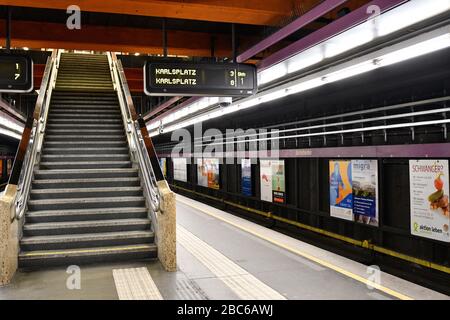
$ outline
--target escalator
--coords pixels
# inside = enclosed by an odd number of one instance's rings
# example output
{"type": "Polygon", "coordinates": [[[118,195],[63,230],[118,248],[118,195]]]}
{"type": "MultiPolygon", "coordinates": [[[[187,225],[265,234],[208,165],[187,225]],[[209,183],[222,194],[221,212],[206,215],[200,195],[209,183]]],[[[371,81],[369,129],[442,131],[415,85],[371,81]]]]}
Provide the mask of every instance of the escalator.
{"type": "Polygon", "coordinates": [[[25,200],[22,236],[20,240],[19,267],[36,267],[157,258],[157,249],[150,211],[154,210],[148,195],[144,196],[145,183],[139,161],[130,151],[129,129],[125,130],[126,120],[111,74],[109,55],[61,53],[58,63],[55,84],[48,106],[48,112],[44,128],[42,145],[35,162],[29,192],[25,200]]]}

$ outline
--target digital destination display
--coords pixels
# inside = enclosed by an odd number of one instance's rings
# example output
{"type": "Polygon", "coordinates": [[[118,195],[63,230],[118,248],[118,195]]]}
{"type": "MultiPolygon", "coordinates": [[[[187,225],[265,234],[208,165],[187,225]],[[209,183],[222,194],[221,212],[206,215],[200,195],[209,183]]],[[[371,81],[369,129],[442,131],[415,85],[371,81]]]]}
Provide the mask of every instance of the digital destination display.
{"type": "Polygon", "coordinates": [[[256,70],[255,66],[247,64],[223,63],[198,63],[174,61],[154,62],[148,61],[144,68],[145,89],[146,95],[157,96],[246,96],[255,94],[257,89],[256,70]]]}
{"type": "Polygon", "coordinates": [[[33,63],[31,58],[27,56],[19,55],[4,54],[0,54],[0,92],[30,92],[33,88],[33,63]]]}

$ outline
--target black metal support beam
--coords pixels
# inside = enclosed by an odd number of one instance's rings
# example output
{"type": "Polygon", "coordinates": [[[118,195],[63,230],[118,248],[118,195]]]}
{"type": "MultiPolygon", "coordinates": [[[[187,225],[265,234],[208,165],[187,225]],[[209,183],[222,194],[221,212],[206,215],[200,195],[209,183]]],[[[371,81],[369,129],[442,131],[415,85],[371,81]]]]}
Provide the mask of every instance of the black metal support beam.
{"type": "Polygon", "coordinates": [[[163,53],[164,57],[167,57],[168,53],[167,44],[167,30],[166,23],[167,23],[165,18],[163,18],[162,23],[163,41],[163,53]]]}
{"type": "Polygon", "coordinates": [[[7,53],[10,53],[11,47],[11,26],[12,14],[12,10],[10,6],[7,6],[7,10],[6,29],[6,49],[7,53]]]}
{"type": "Polygon", "coordinates": [[[235,64],[237,61],[237,54],[236,37],[236,28],[234,23],[230,26],[232,26],[232,60],[235,64]]]}

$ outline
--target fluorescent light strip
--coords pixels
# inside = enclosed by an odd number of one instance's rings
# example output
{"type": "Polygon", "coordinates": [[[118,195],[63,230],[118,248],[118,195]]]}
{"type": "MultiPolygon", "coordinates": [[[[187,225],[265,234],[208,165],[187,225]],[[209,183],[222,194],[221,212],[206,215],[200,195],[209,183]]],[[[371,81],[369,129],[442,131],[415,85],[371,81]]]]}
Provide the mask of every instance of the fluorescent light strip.
{"type": "Polygon", "coordinates": [[[24,127],[25,126],[21,126],[7,118],[1,115],[0,116],[0,125],[11,130],[12,131],[20,134],[23,131],[24,127]]]}
{"type": "Polygon", "coordinates": [[[5,128],[0,128],[0,135],[4,135],[14,138],[18,140],[21,140],[22,136],[17,133],[10,130],[4,129],[5,128]]]}
{"type": "MultiPolygon", "coordinates": [[[[446,119],[444,120],[439,120],[425,121],[412,123],[410,122],[390,125],[386,125],[369,127],[350,129],[322,132],[302,134],[283,136],[270,137],[264,138],[251,139],[244,141],[247,143],[263,141],[279,140],[288,139],[307,137],[311,137],[320,136],[341,134],[348,133],[362,132],[393,129],[405,128],[434,125],[439,125],[446,124],[450,123],[450,119],[446,119]]],[[[216,143],[210,144],[207,146],[211,146],[215,144],[222,145],[235,144],[240,142],[232,141],[234,142],[216,143]]],[[[202,145],[194,145],[198,147],[202,145]]]]}
{"type": "MultiPolygon", "coordinates": [[[[258,73],[258,84],[262,85],[314,65],[324,60],[348,51],[371,41],[442,13],[450,9],[450,0],[435,0],[431,1],[419,0],[410,0],[410,1],[386,12],[339,34],[288,59],[258,73]]],[[[162,125],[166,125],[201,110],[213,105],[214,98],[204,98],[158,121],[151,123],[147,126],[149,131],[155,130],[162,125]]],[[[315,80],[290,89],[290,94],[301,92],[322,85],[322,81],[315,80]]],[[[241,105],[239,109],[242,109],[275,99],[277,95],[284,96],[284,91],[260,100],[248,101],[241,105]]],[[[366,72],[378,68],[369,63],[359,69],[354,67],[346,72],[358,74],[362,69],[366,68],[366,72]]],[[[328,82],[337,81],[346,77],[345,72],[334,75],[329,75],[328,82]]],[[[389,61],[386,57],[384,66],[395,63],[396,57],[391,57],[389,61]]],[[[400,56],[401,61],[406,60],[400,56]]],[[[230,113],[226,110],[223,114],[230,113]]]]}
{"type": "MultiPolygon", "coordinates": [[[[288,84],[281,88],[277,88],[246,99],[223,109],[220,114],[216,110],[208,114],[197,117],[184,122],[179,123],[165,129],[164,133],[170,132],[200,122],[236,111],[241,110],[290,95],[302,92],[333,82],[345,79],[400,62],[404,61],[446,48],[450,46],[450,27],[447,26],[431,32],[390,47],[382,49],[367,56],[373,56],[363,61],[364,57],[353,60],[340,66],[334,67],[324,71],[322,76],[316,74],[294,82],[294,84],[288,84]],[[398,47],[407,45],[405,47],[397,49],[398,47]]],[[[159,134],[156,130],[150,136],[155,136],[159,134]]]]}
{"type": "Polygon", "coordinates": [[[149,131],[156,129],[162,125],[164,126],[168,124],[172,123],[182,118],[212,106],[226,101],[231,102],[233,98],[221,97],[205,97],[190,104],[184,107],[177,111],[172,113],[158,121],[153,122],[146,126],[149,131]]]}
{"type": "Polygon", "coordinates": [[[369,12],[367,21],[337,35],[315,46],[305,50],[288,59],[281,62],[258,73],[258,84],[261,85],[268,83],[285,76],[291,73],[296,72],[316,64],[328,58],[331,58],[379,38],[387,35],[442,13],[450,9],[450,0],[434,0],[430,1],[420,0],[412,0],[371,19],[369,12]]]}
{"type": "MultiPolygon", "coordinates": [[[[394,115],[385,116],[355,120],[324,124],[320,125],[316,125],[299,128],[294,128],[282,130],[277,130],[276,134],[284,134],[290,132],[296,132],[310,130],[322,129],[332,127],[337,127],[350,125],[355,124],[361,124],[369,122],[375,122],[385,120],[389,120],[405,118],[410,117],[415,117],[423,115],[441,114],[446,112],[450,112],[450,108],[442,108],[440,109],[435,109],[423,111],[406,113],[394,115]]],[[[228,141],[229,139],[235,143],[241,143],[248,142],[245,138],[256,137],[271,134],[268,132],[265,133],[257,133],[245,135],[230,137],[226,137],[222,140],[228,141]]],[[[220,143],[198,144],[194,146],[203,146],[220,145],[224,143],[220,143]]],[[[204,138],[210,138],[209,136],[204,138]]],[[[196,138],[199,139],[204,139],[202,138],[196,138]]]]}

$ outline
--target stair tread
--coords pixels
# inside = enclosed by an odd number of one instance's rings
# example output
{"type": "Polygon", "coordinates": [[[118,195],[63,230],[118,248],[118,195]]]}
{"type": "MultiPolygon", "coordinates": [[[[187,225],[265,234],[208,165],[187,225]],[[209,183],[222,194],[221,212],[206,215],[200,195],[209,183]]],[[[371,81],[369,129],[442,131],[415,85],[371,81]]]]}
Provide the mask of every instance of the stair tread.
{"type": "Polygon", "coordinates": [[[125,177],[121,178],[98,178],[68,179],[37,179],[33,180],[33,183],[38,184],[44,184],[49,183],[47,184],[58,183],[79,183],[100,182],[120,182],[139,181],[141,180],[137,177],[125,177]]]}
{"type": "Polygon", "coordinates": [[[76,154],[72,155],[64,154],[45,154],[41,156],[44,158],[56,158],[54,159],[63,158],[82,158],[86,157],[95,158],[108,158],[121,157],[128,156],[128,154],[120,154],[114,153],[116,154],[76,154]]]}
{"type": "Polygon", "coordinates": [[[122,213],[125,212],[129,213],[140,212],[148,212],[147,208],[143,207],[123,207],[119,208],[110,208],[88,209],[78,209],[56,210],[29,211],[26,214],[26,216],[35,217],[45,216],[66,215],[73,215],[106,214],[122,213]]]}
{"type": "Polygon", "coordinates": [[[131,231],[109,232],[94,233],[72,234],[59,235],[37,236],[27,236],[22,238],[21,243],[26,244],[35,243],[33,244],[42,243],[50,243],[67,242],[90,241],[112,239],[125,239],[129,238],[150,237],[154,236],[154,232],[150,230],[141,230],[137,231],[131,231]]]}
{"type": "Polygon", "coordinates": [[[103,197],[81,198],[73,198],[53,199],[29,200],[28,203],[33,205],[44,204],[53,204],[76,203],[81,203],[79,204],[88,203],[96,203],[105,202],[114,203],[132,201],[142,201],[146,199],[142,196],[132,196],[126,197],[120,196],[122,197],[103,197]]]}
{"type": "Polygon", "coordinates": [[[110,173],[111,172],[137,172],[137,168],[101,168],[97,169],[63,169],[49,170],[45,170],[41,169],[35,170],[35,173],[42,174],[46,174],[46,173],[50,174],[59,173],[83,173],[90,174],[88,173],[106,172],[110,173]]]}
{"type": "MultiPolygon", "coordinates": [[[[79,141],[75,142],[67,141],[46,141],[48,142],[44,142],[48,145],[65,144],[63,145],[80,144],[97,144],[102,145],[106,143],[103,141],[79,141]]],[[[107,142],[110,143],[122,144],[125,142],[123,141],[110,141],[112,142],[107,142]]]]}
{"type": "Polygon", "coordinates": [[[41,162],[40,164],[44,166],[50,166],[59,165],[57,166],[66,165],[81,165],[100,164],[106,164],[104,163],[111,164],[120,164],[131,163],[131,161],[130,160],[124,161],[115,161],[103,160],[100,160],[96,161],[79,161],[57,162],[41,162]]]}
{"type": "Polygon", "coordinates": [[[40,194],[63,193],[78,193],[87,192],[85,193],[94,192],[102,192],[125,191],[137,191],[142,190],[142,187],[138,186],[134,187],[127,186],[129,187],[103,187],[81,188],[63,188],[39,189],[35,189],[31,190],[31,194],[40,194]]]}
{"type": "Polygon", "coordinates": [[[128,225],[134,225],[151,224],[150,219],[146,218],[128,218],[126,219],[117,219],[99,220],[77,221],[51,222],[30,223],[24,224],[24,230],[34,230],[51,229],[85,227],[91,227],[93,228],[101,226],[128,225]]]}
{"type": "Polygon", "coordinates": [[[51,258],[63,257],[72,256],[85,256],[113,254],[116,253],[118,254],[126,252],[135,252],[156,251],[157,248],[155,244],[149,244],[145,243],[141,244],[118,246],[92,247],[88,248],[64,249],[50,250],[23,251],[19,253],[19,260],[26,260],[39,259],[44,257],[51,258]]]}

